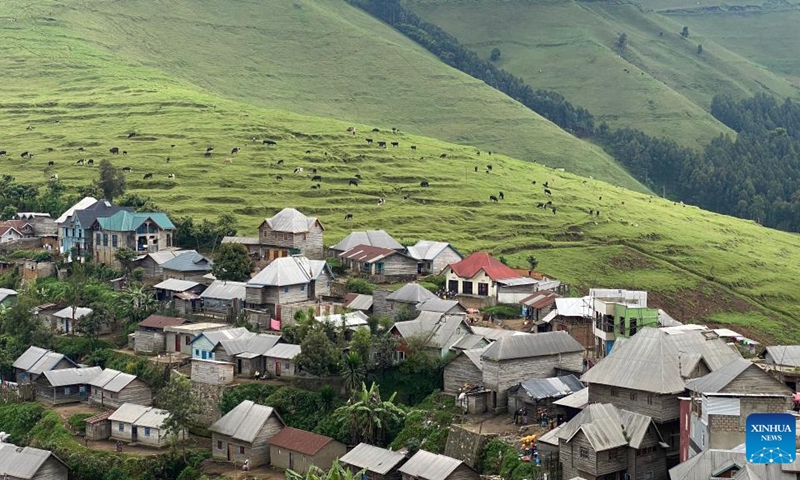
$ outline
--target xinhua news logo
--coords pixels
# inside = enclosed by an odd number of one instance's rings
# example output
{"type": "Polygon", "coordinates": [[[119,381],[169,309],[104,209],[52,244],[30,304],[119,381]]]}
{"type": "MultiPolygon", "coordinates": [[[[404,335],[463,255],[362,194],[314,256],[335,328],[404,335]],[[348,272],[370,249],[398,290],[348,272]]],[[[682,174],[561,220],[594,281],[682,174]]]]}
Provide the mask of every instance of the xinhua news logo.
{"type": "Polygon", "coordinates": [[[771,414],[755,413],[749,415],[746,420],[746,455],[749,462],[754,463],[792,463],[796,457],[796,425],[795,418],[790,414],[771,414]]]}

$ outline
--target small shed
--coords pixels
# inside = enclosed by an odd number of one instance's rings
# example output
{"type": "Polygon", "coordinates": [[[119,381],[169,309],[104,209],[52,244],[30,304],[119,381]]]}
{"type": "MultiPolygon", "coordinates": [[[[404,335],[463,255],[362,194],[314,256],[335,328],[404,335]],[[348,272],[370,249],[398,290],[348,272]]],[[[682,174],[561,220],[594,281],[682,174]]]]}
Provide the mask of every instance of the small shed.
{"type": "Polygon", "coordinates": [[[153,314],[148,317],[139,324],[139,329],[135,332],[133,346],[134,351],[138,353],[160,353],[166,351],[166,334],[164,329],[167,327],[179,326],[184,324],[186,320],[182,318],[164,316],[153,314]]]}
{"type": "Polygon", "coordinates": [[[89,400],[90,405],[99,405],[103,407],[117,408],[126,403],[132,403],[149,406],[152,402],[152,390],[145,382],[133,375],[110,369],[106,369],[89,382],[91,389],[89,400]]]}
{"type": "Polygon", "coordinates": [[[315,466],[325,471],[330,469],[334,461],[346,453],[346,445],[329,437],[290,427],[286,427],[270,439],[270,454],[272,467],[291,470],[304,475],[310,467],[315,466]]]}
{"type": "Polygon", "coordinates": [[[459,460],[443,455],[432,453],[424,450],[420,450],[409,459],[400,469],[402,480],[478,480],[480,477],[478,473],[459,460]]]}
{"type": "Polygon", "coordinates": [[[400,480],[401,476],[399,469],[406,460],[406,456],[398,452],[389,450],[371,445],[366,443],[361,443],[352,450],[340,458],[340,463],[351,471],[354,475],[364,471],[362,478],[366,478],[366,480],[400,480]]]}
{"type": "Polygon", "coordinates": [[[569,421],[589,404],[589,388],[587,387],[553,402],[554,405],[564,409],[565,413],[565,420],[569,421]]]}
{"type": "Polygon", "coordinates": [[[524,407],[533,411],[529,413],[537,413],[536,419],[541,419],[541,414],[545,413],[548,417],[560,419],[559,424],[564,421],[565,413],[562,408],[557,408],[553,402],[586,388],[576,376],[570,375],[546,378],[537,378],[524,381],[515,386],[509,388],[508,395],[508,411],[512,412],[524,407]]]}
{"type": "Polygon", "coordinates": [[[85,420],[86,426],[85,436],[88,440],[93,441],[108,440],[111,435],[111,423],[108,417],[115,412],[112,409],[88,418],[85,420]]]}
{"type": "Polygon", "coordinates": [[[159,409],[126,402],[107,418],[111,424],[111,440],[118,440],[132,444],[150,446],[159,448],[167,445],[167,432],[162,423],[169,417],[169,412],[159,409]]]}
{"type": "Polygon", "coordinates": [[[295,357],[301,353],[301,349],[300,345],[290,344],[278,344],[264,354],[267,372],[272,376],[277,377],[294,377],[299,375],[300,371],[295,362],[295,357]]]}
{"type": "Polygon", "coordinates": [[[78,368],[73,368],[45,371],[36,381],[36,399],[52,405],[56,405],[86,401],[88,398],[89,388],[89,382],[102,372],[101,367],[96,367],[78,368]]]}
{"type": "Polygon", "coordinates": [[[270,463],[270,441],[286,424],[272,407],[257,404],[246,399],[208,428],[212,433],[212,457],[217,460],[233,461],[240,464],[249,459],[251,467],[256,467],[270,463]]]}
{"type": "Polygon", "coordinates": [[[200,310],[200,294],[205,290],[206,286],[197,282],[171,278],[159,283],[154,286],[157,298],[161,302],[170,303],[180,315],[195,312],[200,310]]]}
{"type": "Polygon", "coordinates": [[[89,315],[92,313],[92,309],[84,307],[78,307],[74,309],[70,306],[62,309],[52,315],[56,318],[56,325],[55,330],[60,333],[66,333],[64,334],[74,333],[74,331],[81,318],[89,315]]]}

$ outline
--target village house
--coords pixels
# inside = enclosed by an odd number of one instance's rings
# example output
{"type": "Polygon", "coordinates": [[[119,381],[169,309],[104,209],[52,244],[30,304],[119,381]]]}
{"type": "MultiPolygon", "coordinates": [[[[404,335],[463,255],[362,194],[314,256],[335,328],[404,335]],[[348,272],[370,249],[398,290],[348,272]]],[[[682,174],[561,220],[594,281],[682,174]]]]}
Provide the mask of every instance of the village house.
{"type": "Polygon", "coordinates": [[[478,480],[480,475],[461,461],[444,455],[433,453],[420,449],[407,461],[399,468],[402,480],[478,480]]]}
{"type": "Polygon", "coordinates": [[[58,333],[69,334],[74,334],[79,324],[81,319],[92,314],[93,310],[91,308],[81,307],[74,308],[70,306],[71,307],[66,307],[54,313],[53,316],[56,321],[55,331],[58,333]]]}
{"type": "Polygon", "coordinates": [[[266,372],[266,353],[283,340],[279,335],[267,334],[256,334],[248,331],[247,333],[231,339],[224,338],[220,340],[212,352],[213,358],[219,361],[230,362],[235,365],[235,376],[248,377],[260,376],[266,372]]]}
{"type": "MultiPolygon", "coordinates": [[[[482,353],[489,346],[486,345],[480,348],[471,349],[460,351],[458,355],[445,366],[444,371],[444,392],[456,395],[464,391],[468,391],[477,386],[482,385],[483,379],[483,368],[481,358],[482,353]]],[[[483,407],[480,411],[485,411],[485,403],[483,407]]]]}
{"type": "Polygon", "coordinates": [[[136,213],[125,210],[121,210],[110,216],[97,218],[92,226],[94,236],[93,255],[95,262],[119,268],[119,263],[114,255],[120,248],[127,247],[140,254],[154,252],[173,246],[174,225],[165,213],[150,212],[144,213],[136,213]]]}
{"type": "Polygon", "coordinates": [[[210,259],[196,252],[185,252],[161,264],[162,274],[162,278],[165,280],[172,278],[173,279],[192,281],[200,283],[204,281],[203,276],[211,272],[213,263],[210,259]]]}
{"type": "Polygon", "coordinates": [[[180,315],[190,314],[201,310],[200,294],[205,290],[206,286],[194,281],[175,279],[170,278],[159,283],[154,286],[157,299],[161,302],[166,303],[177,311],[180,315]]]}
{"type": "Polygon", "coordinates": [[[229,320],[235,319],[243,310],[246,298],[246,283],[220,280],[214,280],[200,295],[202,302],[202,312],[213,317],[229,320]]]}
{"type": "Polygon", "coordinates": [[[0,288],[0,306],[11,307],[16,301],[18,294],[15,290],[3,288],[0,288]]]}
{"type": "Polygon", "coordinates": [[[446,266],[455,263],[459,262],[463,259],[463,255],[449,243],[423,240],[419,240],[414,246],[407,247],[407,254],[418,262],[417,269],[417,274],[436,275],[443,271],[446,266]]]}
{"type": "Polygon", "coordinates": [[[202,332],[206,332],[231,328],[229,324],[219,323],[201,322],[203,323],[188,323],[177,326],[164,327],[164,331],[166,336],[166,351],[168,354],[175,353],[185,355],[191,357],[193,353],[191,344],[192,340],[202,332]]]}
{"type": "Polygon", "coordinates": [[[102,368],[97,366],[82,368],[69,368],[44,371],[35,382],[36,399],[51,405],[59,405],[87,401],[89,393],[89,382],[102,372],[102,368]]]}
{"type": "Polygon", "coordinates": [[[97,226],[97,219],[111,216],[123,210],[134,212],[132,207],[123,208],[112,204],[106,200],[97,200],[91,197],[86,197],[66,212],[56,220],[60,252],[71,260],[73,251],[77,259],[88,256],[93,256],[93,234],[97,226]]]}
{"type": "Polygon", "coordinates": [[[407,342],[416,337],[423,341],[425,345],[431,352],[439,357],[444,357],[461,338],[473,334],[464,315],[448,315],[431,312],[423,312],[414,320],[395,323],[390,330],[391,334],[399,337],[399,344],[396,349],[396,361],[404,360],[407,347],[407,342]]]}
{"type": "Polygon", "coordinates": [[[344,266],[355,274],[366,278],[375,283],[389,283],[407,281],[415,279],[417,271],[417,261],[405,254],[392,249],[363,245],[358,245],[342,253],[338,257],[344,266]]]}
{"type": "Polygon", "coordinates": [[[495,413],[501,413],[507,410],[508,402],[508,389],[518,384],[521,379],[546,378],[556,376],[563,372],[567,373],[572,372],[579,373],[583,370],[584,349],[577,341],[564,332],[549,332],[537,334],[514,335],[501,338],[494,342],[481,355],[483,370],[483,386],[490,391],[486,407],[495,413]]]}
{"type": "Polygon", "coordinates": [[[587,349],[592,349],[596,348],[596,342],[594,334],[594,325],[591,312],[591,303],[588,297],[581,297],[577,298],[555,298],[555,309],[550,311],[543,319],[542,321],[549,324],[549,331],[565,331],[587,349]]]}
{"type": "Polygon", "coordinates": [[[290,427],[285,427],[270,439],[270,456],[272,467],[280,469],[288,469],[304,475],[313,465],[325,471],[330,469],[334,461],[346,453],[347,449],[345,445],[329,437],[290,427]]]}
{"type": "Polygon", "coordinates": [[[167,345],[165,328],[179,326],[184,324],[186,320],[182,318],[164,316],[153,314],[148,317],[139,323],[139,328],[133,335],[133,350],[137,353],[154,353],[159,354],[166,351],[167,345]]]}
{"type": "Polygon", "coordinates": [[[685,461],[706,449],[731,449],[745,442],[747,416],[751,413],[783,413],[792,408],[792,390],[749,360],[740,358],[704,376],[688,381],[686,387],[690,396],[681,398],[680,432],[681,448],[680,461],[685,461]]]}
{"type": "MultiPolygon", "coordinates": [[[[4,221],[0,223],[0,244],[7,243],[25,238],[25,233],[18,229],[20,222],[4,221]]],[[[32,227],[29,226],[30,229],[32,233],[32,227]]],[[[21,222],[21,223],[25,224],[25,222],[21,222]]]]}
{"type": "Polygon", "coordinates": [[[549,322],[545,322],[545,319],[548,315],[555,307],[556,301],[559,296],[557,293],[550,291],[541,291],[532,294],[524,298],[519,302],[522,308],[522,316],[527,320],[533,324],[545,326],[537,331],[551,331],[549,322]]]}
{"type": "Polygon", "coordinates": [[[345,297],[345,302],[343,306],[346,310],[353,310],[360,311],[370,316],[373,311],[373,296],[369,295],[352,293],[348,293],[345,297]]]}
{"type": "Polygon", "coordinates": [[[678,330],[671,334],[662,329],[646,327],[614,349],[611,354],[602,359],[582,376],[581,380],[589,386],[589,403],[609,403],[623,409],[651,417],[656,423],[669,448],[666,452],[668,467],[678,462],[680,445],[680,427],[679,423],[680,403],[678,398],[686,390],[686,381],[717,370],[742,357],[737,351],[718,338],[713,332],[678,330]]]}
{"type": "Polygon", "coordinates": [[[669,470],[669,480],[707,480],[726,479],[749,480],[797,480],[800,469],[800,463],[797,459],[792,463],[777,464],[759,463],[752,463],[748,461],[744,447],[730,450],[721,450],[713,449],[704,451],[685,462],[681,463],[669,470]]]}
{"type": "Polygon", "coordinates": [[[621,409],[609,404],[590,404],[574,418],[562,426],[558,433],[560,462],[563,470],[563,478],[581,477],[587,480],[606,479],[624,480],[628,478],[632,480],[667,480],[667,469],[663,452],[665,445],[657,426],[650,417],[621,409]]]}
{"type": "MultiPolygon", "coordinates": [[[[247,307],[265,312],[266,315],[279,321],[283,321],[282,309],[283,305],[299,304],[314,302],[319,298],[330,294],[330,286],[333,275],[327,263],[321,260],[312,260],[299,255],[276,259],[246,283],[246,299],[247,307]]],[[[294,319],[286,318],[290,322],[294,319]]]]}
{"type": "Polygon", "coordinates": [[[35,383],[41,374],[46,371],[73,368],[78,367],[75,363],[67,357],[62,354],[34,346],[30,346],[12,365],[15,373],[15,378],[17,383],[35,383]]]}
{"type": "Polygon", "coordinates": [[[143,381],[134,375],[107,368],[88,382],[90,386],[89,404],[104,407],[117,408],[125,403],[133,403],[148,406],[152,404],[152,389],[143,381]]]}
{"type": "Polygon", "coordinates": [[[609,289],[590,289],[589,297],[594,325],[595,342],[597,355],[601,357],[609,354],[616,338],[629,338],[645,327],[658,327],[658,309],[647,308],[647,292],[609,289]]]}
{"type": "Polygon", "coordinates": [[[49,251],[58,251],[58,227],[55,220],[51,217],[49,213],[39,212],[18,212],[15,217],[19,221],[23,221],[32,227],[32,237],[40,239],[42,248],[49,251]]]}
{"type": "Polygon", "coordinates": [[[31,447],[21,447],[8,443],[0,443],[0,471],[9,480],[69,480],[69,470],[66,464],[51,452],[31,447]]]}
{"type": "Polygon", "coordinates": [[[274,409],[270,407],[256,404],[246,399],[210,426],[208,430],[212,432],[212,456],[215,460],[232,461],[240,465],[249,458],[251,468],[270,464],[270,440],[285,427],[285,423],[274,409]]]}
{"type": "Polygon", "coordinates": [[[767,346],[763,354],[767,370],[779,375],[783,382],[796,392],[800,386],[800,345],[779,345],[777,346],[767,346]]]}
{"type": "Polygon", "coordinates": [[[222,340],[233,339],[252,334],[245,327],[235,327],[216,330],[206,332],[202,332],[191,340],[192,350],[192,359],[203,359],[218,360],[214,356],[214,350],[222,340]]]}
{"type": "Polygon", "coordinates": [[[329,248],[328,257],[338,258],[343,253],[359,245],[363,245],[394,250],[400,252],[405,251],[405,247],[398,242],[383,230],[373,230],[369,231],[356,231],[352,232],[336,244],[329,248]]]}
{"type": "Polygon", "coordinates": [[[295,359],[301,352],[300,345],[282,343],[278,343],[272,348],[264,354],[266,369],[269,374],[273,377],[295,377],[300,375],[301,371],[297,365],[295,359]]]}
{"type": "Polygon", "coordinates": [[[527,409],[531,418],[536,421],[535,413],[542,411],[546,414],[551,426],[558,426],[568,419],[565,409],[556,406],[553,402],[586,388],[574,374],[545,378],[536,378],[523,381],[509,389],[508,400],[508,412],[513,412],[523,408],[527,409]]]}
{"type": "Polygon", "coordinates": [[[537,291],[537,280],[527,277],[520,276],[516,271],[497,260],[487,253],[477,252],[458,262],[447,265],[441,273],[446,279],[446,289],[452,295],[457,295],[461,297],[464,304],[471,298],[477,307],[499,303],[515,303],[537,291]]]}
{"type": "Polygon", "coordinates": [[[145,278],[164,280],[162,265],[165,263],[185,253],[196,252],[193,250],[183,250],[177,247],[162,248],[156,252],[152,252],[141,255],[135,258],[134,263],[135,267],[143,269],[145,278]]]}
{"type": "Polygon", "coordinates": [[[90,417],[85,420],[86,425],[85,438],[90,441],[99,441],[109,439],[111,435],[111,423],[108,419],[109,416],[114,413],[114,410],[106,410],[106,411],[90,417]]]}
{"type": "Polygon", "coordinates": [[[416,309],[417,305],[428,300],[438,299],[438,297],[427,289],[416,283],[409,283],[392,292],[381,289],[377,289],[373,291],[373,312],[375,316],[386,316],[395,320],[399,319],[404,320],[416,318],[419,313],[416,309]]]}
{"type": "Polygon", "coordinates": [[[363,472],[363,476],[368,480],[400,480],[401,476],[399,469],[406,461],[406,457],[401,453],[382,448],[365,443],[359,443],[357,446],[342,456],[339,460],[343,467],[347,468],[353,475],[363,472]]]}
{"type": "Polygon", "coordinates": [[[324,259],[323,250],[323,238],[324,228],[319,220],[315,217],[308,217],[293,208],[285,208],[272,217],[265,219],[259,227],[259,237],[224,237],[221,243],[236,243],[244,245],[250,253],[271,262],[276,259],[296,255],[302,255],[313,260],[320,260],[324,259]]]}
{"type": "Polygon", "coordinates": [[[199,383],[213,385],[227,385],[233,382],[235,376],[234,372],[235,366],[232,362],[205,359],[191,358],[191,372],[190,377],[193,383],[199,383]]]}
{"type": "MultiPolygon", "coordinates": [[[[169,416],[169,412],[161,409],[129,403],[125,403],[109,416],[107,417],[110,424],[110,438],[131,444],[161,448],[168,445],[170,436],[163,424],[169,416]]],[[[186,432],[180,434],[185,436],[186,432]]]]}
{"type": "Polygon", "coordinates": [[[437,297],[425,300],[415,305],[414,310],[418,312],[432,312],[446,314],[460,314],[467,315],[467,309],[456,300],[445,300],[437,297]]]}

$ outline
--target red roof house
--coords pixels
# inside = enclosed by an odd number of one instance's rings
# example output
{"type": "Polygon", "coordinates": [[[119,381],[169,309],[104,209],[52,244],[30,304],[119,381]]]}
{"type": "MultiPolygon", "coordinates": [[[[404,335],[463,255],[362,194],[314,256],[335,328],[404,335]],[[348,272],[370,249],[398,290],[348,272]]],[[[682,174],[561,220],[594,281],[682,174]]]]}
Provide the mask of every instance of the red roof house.
{"type": "Polygon", "coordinates": [[[270,449],[270,458],[273,467],[292,470],[301,474],[305,474],[311,466],[316,466],[326,471],[331,468],[333,461],[344,455],[347,449],[345,445],[329,437],[291,427],[286,427],[269,439],[270,449]]]}
{"type": "Polygon", "coordinates": [[[501,299],[498,293],[498,285],[507,288],[512,288],[520,291],[514,295],[524,294],[521,298],[529,295],[536,290],[537,280],[519,275],[515,270],[504,264],[487,253],[481,252],[476,252],[459,262],[447,266],[442,273],[447,279],[447,290],[453,294],[495,298],[499,301],[507,303],[514,303],[507,299],[501,299]]]}

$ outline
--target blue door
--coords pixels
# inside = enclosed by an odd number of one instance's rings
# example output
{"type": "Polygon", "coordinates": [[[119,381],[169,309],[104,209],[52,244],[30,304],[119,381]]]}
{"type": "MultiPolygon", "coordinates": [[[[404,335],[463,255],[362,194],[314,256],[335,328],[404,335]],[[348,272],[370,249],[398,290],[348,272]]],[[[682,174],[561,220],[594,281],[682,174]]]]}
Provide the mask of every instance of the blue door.
{"type": "Polygon", "coordinates": [[[65,319],[65,333],[69,333],[70,326],[69,323],[69,319],[65,319]]]}
{"type": "Polygon", "coordinates": [[[207,353],[206,351],[202,351],[202,359],[206,359],[207,357],[207,353]]]}

